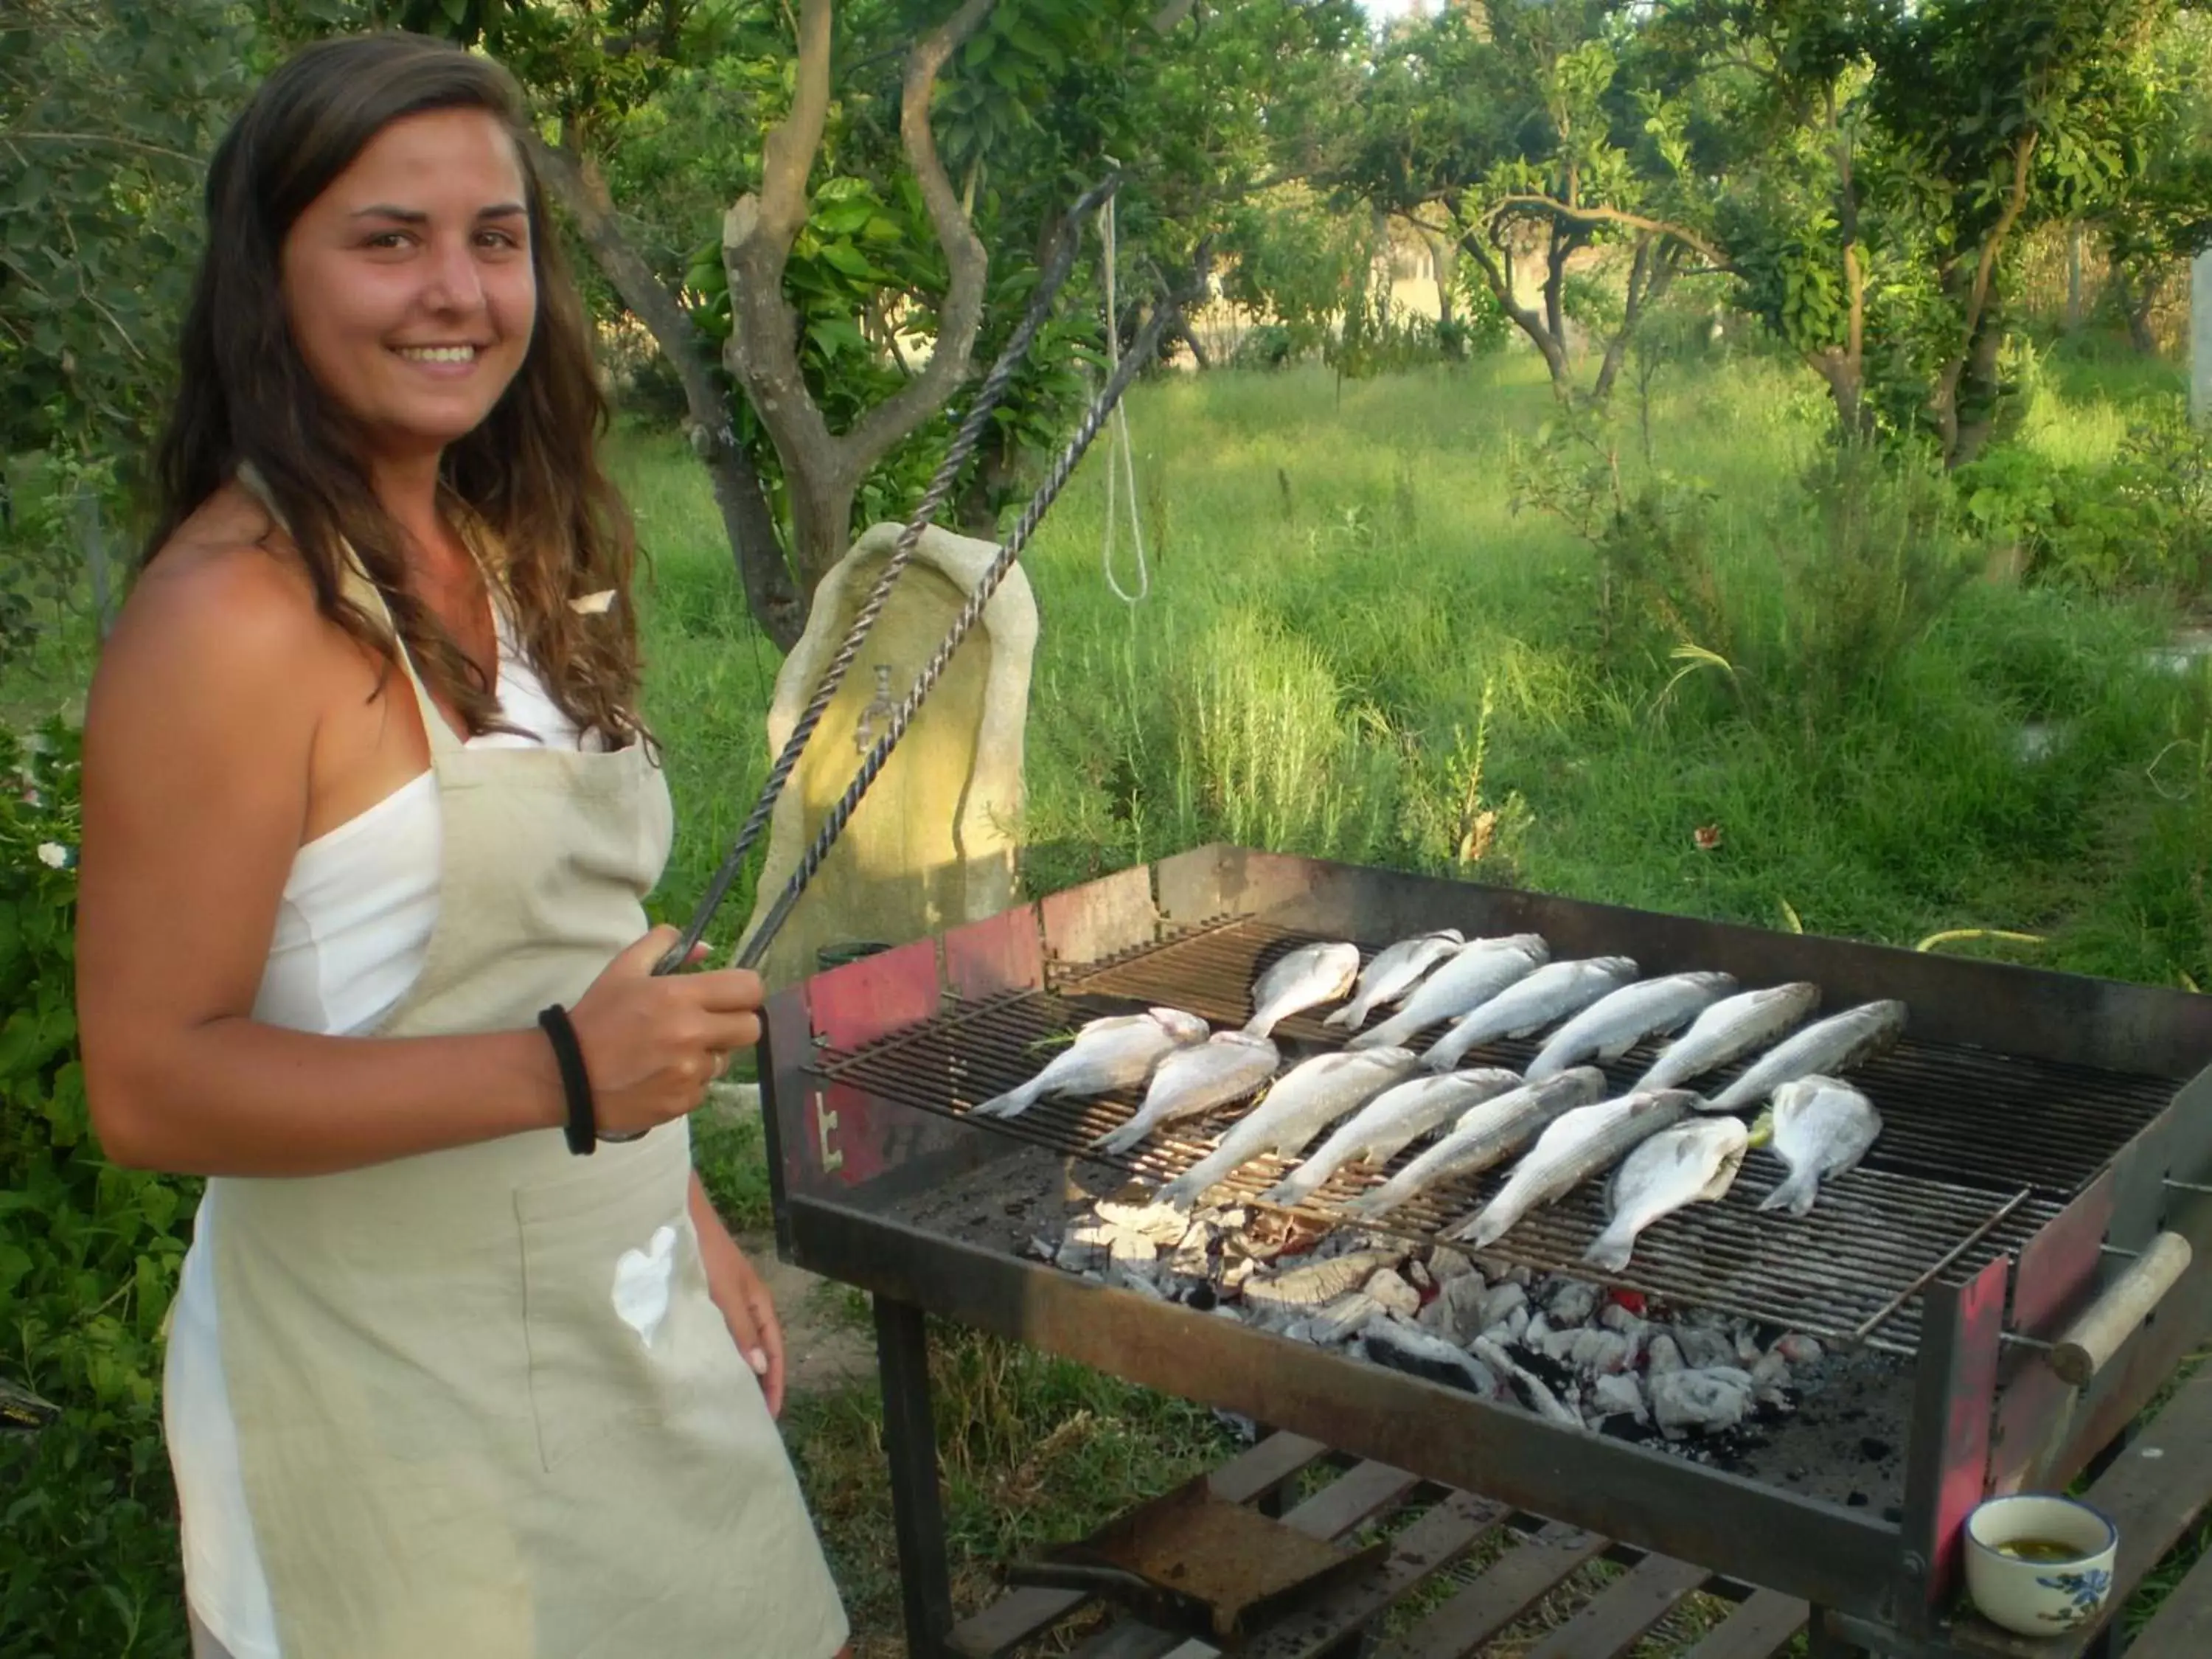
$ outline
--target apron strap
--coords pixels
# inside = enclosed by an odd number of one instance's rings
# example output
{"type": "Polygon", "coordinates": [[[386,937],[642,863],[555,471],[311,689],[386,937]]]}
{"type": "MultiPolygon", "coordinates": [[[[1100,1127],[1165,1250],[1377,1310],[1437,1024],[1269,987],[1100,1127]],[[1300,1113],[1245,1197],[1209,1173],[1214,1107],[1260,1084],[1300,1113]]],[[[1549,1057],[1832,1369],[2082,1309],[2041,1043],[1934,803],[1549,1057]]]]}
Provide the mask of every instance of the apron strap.
{"type": "MultiPolygon", "coordinates": [[[[351,545],[341,540],[341,591],[348,600],[380,619],[393,643],[395,655],[413,692],[432,756],[459,752],[465,745],[428,692],[398,632],[384,594],[364,569],[351,545]]],[[[276,505],[264,479],[251,461],[241,461],[235,471],[236,480],[289,536],[290,527],[276,505]]]]}

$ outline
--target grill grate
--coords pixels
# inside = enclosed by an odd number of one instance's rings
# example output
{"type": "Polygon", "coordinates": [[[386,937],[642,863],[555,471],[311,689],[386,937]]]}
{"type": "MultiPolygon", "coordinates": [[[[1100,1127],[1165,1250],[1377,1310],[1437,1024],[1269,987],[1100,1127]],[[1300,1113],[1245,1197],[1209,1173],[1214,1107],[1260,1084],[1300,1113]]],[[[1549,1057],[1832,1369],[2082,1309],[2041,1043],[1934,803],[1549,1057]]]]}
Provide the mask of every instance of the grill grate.
{"type": "MultiPolygon", "coordinates": [[[[1967,1273],[2018,1249],[2166,1105],[2175,1085],[2168,1080],[2018,1060],[1960,1046],[1907,1039],[1853,1074],[1885,1115],[1886,1133],[1857,1171],[1825,1184],[1820,1205],[1806,1218],[1757,1213],[1757,1201],[1783,1178],[1779,1159],[1755,1152],[1726,1200],[1677,1212],[1645,1232],[1625,1274],[1595,1274],[1578,1258],[1604,1221],[1603,1182],[1592,1182],[1525,1220],[1487,1254],[1540,1271],[1563,1270],[1850,1344],[1909,1354],[1917,1349],[1919,1291],[1941,1273],[1967,1273]]],[[[820,1074],[904,1104],[951,1115],[1031,1076],[1050,1054],[1045,1045],[1088,1018],[1155,1003],[1183,1008],[1222,1026],[1241,1024],[1250,1010],[1246,988],[1267,961],[1314,937],[1254,920],[1212,923],[1102,963],[1054,967],[1051,988],[964,1003],[850,1053],[826,1052],[816,1062],[820,1074]]],[[[1012,1121],[981,1120],[991,1130],[1070,1155],[1132,1115],[1139,1091],[1122,1091],[1095,1100],[1042,1103],[1012,1121]]],[[[1387,1218],[1376,1230],[1432,1240],[1499,1187],[1503,1169],[1438,1186],[1387,1218]]],[[[1241,1105],[1204,1122],[1176,1124],[1123,1158],[1098,1160],[1161,1181],[1194,1164],[1241,1105]]],[[[1302,1211],[1322,1221],[1341,1220],[1340,1206],[1419,1154],[1415,1146],[1382,1170],[1340,1169],[1302,1211]]],[[[1290,1060],[1341,1043],[1315,1012],[1284,1021],[1274,1034],[1290,1060]]],[[[1271,1186],[1291,1164],[1269,1156],[1246,1165],[1223,1186],[1246,1199],[1271,1186]]],[[[1505,1041],[1471,1052],[1464,1064],[1524,1065],[1541,1040],[1505,1041]]],[[[1617,1087],[1633,1082],[1656,1050],[1645,1044],[1603,1068],[1617,1087]]]]}

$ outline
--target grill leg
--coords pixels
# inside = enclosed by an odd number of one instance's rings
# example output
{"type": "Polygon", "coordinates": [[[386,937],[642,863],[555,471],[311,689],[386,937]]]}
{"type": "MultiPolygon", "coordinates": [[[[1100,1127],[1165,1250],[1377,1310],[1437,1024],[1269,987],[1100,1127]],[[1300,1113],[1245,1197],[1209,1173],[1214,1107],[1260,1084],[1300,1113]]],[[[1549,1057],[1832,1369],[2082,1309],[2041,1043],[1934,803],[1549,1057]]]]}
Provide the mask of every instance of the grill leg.
{"type": "Polygon", "coordinates": [[[887,1459],[890,1468],[908,1650],[911,1659],[946,1659],[943,1641],[952,1623],[947,1556],[931,1405],[926,1322],[920,1308],[878,1295],[873,1300],[887,1459]]]}
{"type": "Polygon", "coordinates": [[[1856,1659],[1862,1650],[1854,1644],[1832,1628],[1824,1610],[1815,1607],[1806,1627],[1808,1659],[1856,1659]]]}

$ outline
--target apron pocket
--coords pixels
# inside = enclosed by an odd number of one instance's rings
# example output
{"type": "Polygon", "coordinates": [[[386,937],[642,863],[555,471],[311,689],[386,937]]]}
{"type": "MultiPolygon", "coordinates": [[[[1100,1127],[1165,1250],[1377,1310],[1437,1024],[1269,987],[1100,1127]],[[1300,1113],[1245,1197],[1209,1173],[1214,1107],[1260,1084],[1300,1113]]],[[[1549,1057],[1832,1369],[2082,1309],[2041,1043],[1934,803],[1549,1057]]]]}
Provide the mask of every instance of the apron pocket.
{"type": "Polygon", "coordinates": [[[668,1383],[683,1373],[678,1323],[668,1319],[681,1252],[689,1247],[685,1223],[690,1168],[684,1136],[658,1132],[640,1144],[631,1156],[588,1175],[518,1189],[514,1195],[520,1237],[529,1392],[543,1467],[550,1472],[592,1443],[626,1428],[658,1425],[665,1416],[668,1383]]]}

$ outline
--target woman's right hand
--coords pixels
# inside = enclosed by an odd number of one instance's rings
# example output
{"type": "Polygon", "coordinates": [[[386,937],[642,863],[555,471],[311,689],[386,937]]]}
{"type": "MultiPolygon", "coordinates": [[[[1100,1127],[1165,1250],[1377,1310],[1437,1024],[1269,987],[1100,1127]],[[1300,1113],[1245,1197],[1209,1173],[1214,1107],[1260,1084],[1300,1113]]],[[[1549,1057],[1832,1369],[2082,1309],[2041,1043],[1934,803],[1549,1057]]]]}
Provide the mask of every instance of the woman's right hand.
{"type": "MultiPolygon", "coordinates": [[[[654,976],[653,969],[676,943],[679,930],[664,924],[617,956],[569,1012],[590,1079],[599,1132],[622,1133],[646,1130],[688,1114],[703,1102],[708,1086],[720,1075],[731,1052],[752,1046],[759,1037],[763,987],[757,974],[737,969],[654,976]]],[[[695,950],[694,961],[706,953],[703,945],[695,950]]]]}

